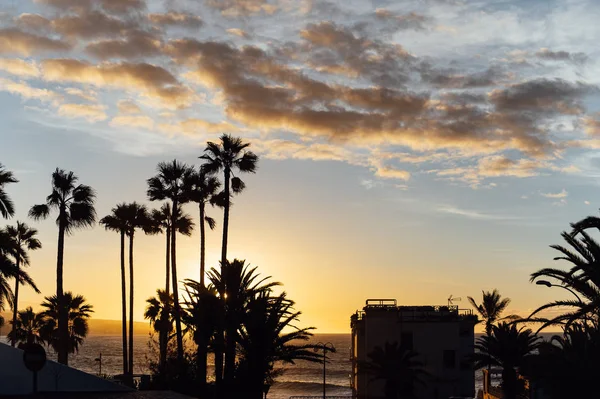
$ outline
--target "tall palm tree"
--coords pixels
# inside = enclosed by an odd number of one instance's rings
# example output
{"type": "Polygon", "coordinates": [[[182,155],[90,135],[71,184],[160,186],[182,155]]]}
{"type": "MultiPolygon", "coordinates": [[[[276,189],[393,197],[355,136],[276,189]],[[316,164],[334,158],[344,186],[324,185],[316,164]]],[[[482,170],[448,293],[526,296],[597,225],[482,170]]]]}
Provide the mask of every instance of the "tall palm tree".
{"type": "MultiPolygon", "coordinates": [[[[219,294],[225,310],[225,358],[224,381],[226,386],[232,386],[235,369],[236,346],[238,341],[238,330],[245,312],[245,307],[250,299],[262,292],[268,292],[275,286],[281,285],[277,282],[266,282],[271,278],[270,276],[262,278],[256,273],[257,267],[251,268],[242,260],[234,259],[234,261],[221,264],[221,270],[211,269],[209,279],[219,294]]],[[[221,362],[221,354],[215,353],[215,371],[218,375],[221,362]]],[[[222,332],[217,332],[217,347],[222,339],[222,332]]]]}
{"type": "Polygon", "coordinates": [[[99,222],[107,230],[118,232],[120,236],[120,260],[121,282],[122,319],[122,347],[123,369],[123,374],[128,375],[128,367],[127,324],[126,282],[125,267],[125,237],[127,233],[128,224],[127,226],[126,204],[122,203],[111,209],[111,214],[110,214],[102,218],[99,222]]]}
{"type": "Polygon", "coordinates": [[[303,360],[311,362],[323,362],[321,354],[316,352],[318,346],[304,343],[312,337],[311,328],[299,328],[295,326],[301,313],[293,310],[294,302],[288,299],[285,293],[274,296],[268,291],[263,291],[251,298],[247,304],[243,322],[240,327],[239,351],[240,357],[237,373],[239,394],[252,399],[261,399],[264,390],[269,388],[274,381],[275,376],[280,374],[284,370],[274,368],[279,364],[295,364],[295,360],[303,360]]]}
{"type": "MultiPolygon", "coordinates": [[[[152,201],[158,200],[162,201],[167,199],[171,200],[171,225],[175,227],[177,215],[179,214],[179,207],[190,200],[189,196],[192,185],[192,178],[194,173],[194,169],[183,163],[174,160],[168,163],[164,162],[159,163],[157,167],[157,175],[147,180],[148,187],[147,194],[148,198],[152,201]]],[[[184,357],[183,348],[183,337],[181,323],[176,262],[176,230],[171,228],[171,258],[172,280],[174,300],[175,321],[177,342],[177,358],[179,366],[183,366],[184,357]]]]}
{"type": "Polygon", "coordinates": [[[8,339],[12,342],[21,343],[31,343],[42,344],[46,342],[41,334],[41,330],[43,330],[44,322],[44,316],[40,313],[35,313],[31,307],[28,307],[24,310],[18,311],[18,318],[11,322],[12,328],[8,335],[8,339]]]}
{"type": "Polygon", "coordinates": [[[6,192],[4,188],[5,185],[11,183],[17,183],[18,181],[14,176],[12,172],[5,169],[4,165],[0,164],[0,215],[5,218],[8,218],[14,215],[14,207],[13,203],[11,199],[6,192]]]}
{"type": "Polygon", "coordinates": [[[482,318],[485,324],[485,331],[488,336],[491,334],[493,325],[498,321],[506,319],[515,319],[519,317],[514,315],[502,317],[502,314],[511,302],[510,298],[502,298],[498,290],[494,289],[493,291],[482,291],[482,304],[477,304],[474,298],[469,296],[468,299],[471,304],[482,318]]]}
{"type": "Polygon", "coordinates": [[[384,394],[386,399],[407,398],[414,398],[414,387],[416,383],[424,384],[423,377],[427,375],[423,368],[423,363],[417,359],[419,354],[395,342],[392,343],[386,342],[383,347],[377,346],[367,355],[370,360],[365,362],[363,366],[369,375],[371,375],[371,380],[384,380],[384,394]]]}
{"type": "Polygon", "coordinates": [[[243,173],[255,173],[259,157],[247,149],[251,143],[244,143],[241,138],[234,137],[228,134],[223,134],[220,138],[220,143],[208,142],[203,155],[198,158],[205,160],[206,162],[202,167],[206,174],[213,175],[222,171],[224,176],[223,184],[224,188],[216,197],[217,203],[223,206],[224,210],[221,262],[224,264],[227,260],[228,228],[232,193],[237,194],[243,191],[245,184],[239,177],[235,176],[236,171],[243,173]]]}
{"type": "MultiPolygon", "coordinates": [[[[10,241],[10,248],[9,252],[13,259],[19,273],[21,266],[27,266],[30,264],[27,252],[29,250],[36,250],[42,247],[41,242],[36,238],[37,230],[29,227],[25,223],[17,221],[16,226],[6,226],[5,231],[10,241]]],[[[15,279],[14,299],[13,308],[13,315],[12,324],[16,325],[17,321],[19,289],[20,283],[19,279],[15,279]]],[[[12,339],[11,344],[14,348],[16,344],[16,340],[12,339]]]]}
{"type": "Polygon", "coordinates": [[[40,334],[47,343],[57,352],[59,348],[65,348],[61,339],[59,330],[58,321],[61,311],[60,303],[64,303],[67,310],[67,326],[68,336],[66,348],[68,353],[72,354],[78,352],[80,346],[84,341],[89,331],[88,320],[94,311],[92,305],[86,303],[85,298],[81,295],[75,295],[68,291],[63,293],[63,299],[59,300],[57,295],[45,297],[45,300],[41,305],[44,310],[41,312],[44,321],[44,325],[40,330],[40,334]]]}
{"type": "Polygon", "coordinates": [[[536,335],[529,329],[518,329],[515,323],[509,323],[503,322],[492,327],[491,335],[484,335],[477,339],[475,347],[475,352],[472,356],[476,369],[493,366],[502,368],[502,388],[505,399],[515,399],[518,393],[517,374],[517,369],[523,365],[529,356],[539,347],[541,338],[536,335]]]}
{"type": "Polygon", "coordinates": [[[200,239],[200,283],[203,287],[205,283],[205,221],[211,230],[214,230],[216,223],[214,219],[206,215],[206,205],[211,202],[221,184],[215,176],[208,176],[201,166],[200,170],[194,174],[193,185],[190,197],[192,201],[197,203],[199,207],[200,239]]]}
{"type": "MultiPolygon", "coordinates": [[[[57,273],[57,291],[56,295],[58,299],[63,298],[63,274],[64,244],[65,234],[71,234],[75,229],[93,226],[96,220],[96,214],[94,206],[95,192],[90,186],[78,184],[78,177],[72,172],[67,172],[58,168],[52,173],[52,190],[45,204],[35,205],[29,210],[29,215],[36,220],[45,219],[49,215],[51,210],[55,210],[59,213],[56,221],[58,228],[57,273]]],[[[66,304],[61,309],[58,320],[58,329],[59,333],[57,344],[58,362],[68,366],[69,343],[68,316],[68,311],[66,304]]]]}

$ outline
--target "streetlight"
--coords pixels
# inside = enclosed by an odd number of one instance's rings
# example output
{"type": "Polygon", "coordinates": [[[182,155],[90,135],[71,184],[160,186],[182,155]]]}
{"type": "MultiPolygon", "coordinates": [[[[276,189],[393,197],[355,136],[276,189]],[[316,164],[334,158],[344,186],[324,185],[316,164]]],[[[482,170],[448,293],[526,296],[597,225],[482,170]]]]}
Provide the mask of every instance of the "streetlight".
{"type": "Polygon", "coordinates": [[[548,287],[548,288],[553,287],[559,287],[569,291],[570,292],[575,296],[580,303],[583,303],[580,297],[571,289],[567,287],[566,286],[553,284],[546,280],[537,280],[536,283],[538,285],[542,285],[548,287]]]}
{"type": "Polygon", "coordinates": [[[315,345],[314,351],[316,352],[321,349],[323,350],[323,399],[326,399],[326,364],[327,358],[326,354],[328,350],[333,353],[337,352],[333,344],[329,342],[328,342],[324,344],[320,342],[315,345]]]}
{"type": "Polygon", "coordinates": [[[99,370],[98,375],[101,376],[102,376],[102,354],[100,353],[98,358],[94,359],[96,360],[94,361],[99,363],[99,370]]]}

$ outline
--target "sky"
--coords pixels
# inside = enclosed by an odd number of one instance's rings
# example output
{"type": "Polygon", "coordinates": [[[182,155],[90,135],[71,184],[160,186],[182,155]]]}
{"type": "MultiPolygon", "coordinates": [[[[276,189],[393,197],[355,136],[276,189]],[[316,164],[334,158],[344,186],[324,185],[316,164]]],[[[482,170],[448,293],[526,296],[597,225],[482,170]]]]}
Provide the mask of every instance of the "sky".
{"type": "MultiPolygon", "coordinates": [[[[317,327],[319,332],[349,332],[350,316],[370,298],[396,298],[399,304],[446,304],[448,296],[461,297],[460,307],[468,308],[467,296],[481,297],[481,290],[496,289],[513,300],[509,312],[524,315],[549,300],[568,297],[568,291],[531,285],[529,275],[542,267],[557,266],[550,244],[561,244],[560,232],[569,228],[569,223],[598,212],[600,165],[600,105],[598,49],[600,4],[593,1],[470,1],[448,0],[393,1],[253,0],[93,0],[4,0],[0,20],[0,161],[21,181],[6,188],[18,207],[14,218],[37,228],[44,248],[31,254],[30,272],[43,294],[22,289],[21,306],[36,305],[55,291],[57,229],[52,218],[39,222],[27,219],[27,210],[50,194],[50,174],[57,167],[73,171],[97,192],[96,212],[102,218],[118,203],[137,201],[156,209],[162,204],[146,200],[146,180],[154,174],[158,162],[176,159],[198,166],[207,141],[215,141],[223,131],[243,138],[260,157],[258,173],[243,177],[248,188],[233,200],[228,256],[244,259],[283,286],[302,313],[300,325],[317,327]]],[[[98,319],[120,318],[119,237],[98,227],[74,232],[66,241],[65,288],[86,295],[98,319]]],[[[164,236],[139,236],[135,246],[135,319],[142,322],[145,300],[164,284],[164,236]]],[[[178,239],[178,274],[183,278],[199,279],[199,234],[178,239]]],[[[222,211],[209,209],[218,226],[207,238],[207,265],[215,267],[220,256],[222,211]]],[[[197,208],[188,203],[184,209],[197,220],[197,208]]]]}

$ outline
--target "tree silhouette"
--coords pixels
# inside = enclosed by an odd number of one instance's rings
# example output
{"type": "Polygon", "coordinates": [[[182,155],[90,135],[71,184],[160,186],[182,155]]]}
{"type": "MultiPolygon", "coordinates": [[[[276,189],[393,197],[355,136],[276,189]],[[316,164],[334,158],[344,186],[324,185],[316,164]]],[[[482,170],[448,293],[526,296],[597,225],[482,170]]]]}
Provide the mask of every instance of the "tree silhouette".
{"type": "MultiPolygon", "coordinates": [[[[58,168],[52,174],[52,192],[46,199],[46,204],[35,205],[29,210],[29,215],[36,220],[45,219],[49,215],[51,210],[55,210],[59,213],[56,221],[58,228],[57,275],[57,299],[63,298],[63,267],[65,234],[71,234],[76,228],[91,227],[95,223],[96,213],[94,208],[95,194],[94,190],[89,186],[78,184],[78,177],[72,172],[67,172],[58,168]]],[[[56,349],[58,353],[58,362],[68,366],[69,343],[68,316],[66,304],[61,309],[58,319],[58,328],[59,334],[55,341],[56,349]]]]}
{"type": "MultiPolygon", "coordinates": [[[[189,197],[192,185],[192,179],[194,172],[192,167],[174,160],[168,163],[162,162],[158,164],[157,168],[158,174],[147,181],[148,185],[147,196],[152,201],[158,200],[161,201],[167,199],[171,200],[171,225],[175,226],[180,205],[190,201],[189,197]]],[[[175,320],[177,343],[177,360],[180,367],[183,367],[184,358],[183,345],[183,339],[181,323],[181,314],[179,302],[177,273],[176,262],[176,230],[171,228],[171,262],[175,320]]]]}
{"type": "Polygon", "coordinates": [[[370,360],[363,363],[363,367],[371,377],[371,381],[380,380],[384,380],[384,394],[386,399],[407,398],[414,398],[414,387],[416,383],[424,384],[422,377],[428,375],[423,369],[423,363],[417,359],[419,354],[400,345],[396,342],[391,343],[386,342],[383,347],[377,346],[367,355],[370,360]]]}
{"type": "Polygon", "coordinates": [[[482,318],[485,324],[485,331],[487,335],[491,334],[493,325],[498,321],[508,319],[515,319],[519,317],[514,315],[502,317],[502,314],[511,302],[510,298],[502,298],[498,290],[494,289],[493,291],[482,291],[482,304],[477,304],[474,298],[469,296],[468,299],[471,304],[482,318]]]}
{"type": "Polygon", "coordinates": [[[215,198],[215,203],[224,207],[223,235],[221,261],[224,264],[227,260],[228,229],[229,223],[229,217],[231,202],[231,191],[235,194],[242,192],[245,187],[244,182],[238,177],[234,175],[236,171],[244,173],[255,173],[259,157],[252,152],[247,150],[251,143],[244,143],[241,138],[234,137],[228,134],[223,134],[220,138],[220,143],[208,142],[203,155],[199,157],[207,162],[201,166],[207,175],[213,175],[222,171],[224,175],[223,185],[224,189],[215,198]]]}
{"type": "Polygon", "coordinates": [[[18,317],[11,322],[12,328],[7,337],[11,342],[23,344],[28,343],[44,344],[45,340],[41,334],[44,326],[44,316],[40,313],[35,313],[31,307],[27,307],[26,309],[17,312],[18,317]]]}
{"type": "MultiPolygon", "coordinates": [[[[29,258],[27,252],[29,250],[37,250],[42,246],[40,241],[36,238],[37,230],[29,227],[25,223],[17,221],[16,226],[8,226],[4,229],[9,240],[9,249],[8,253],[12,256],[18,273],[20,270],[21,266],[29,266],[30,264],[29,258]]],[[[14,299],[13,308],[13,315],[12,324],[16,325],[17,321],[19,289],[20,283],[19,279],[15,279],[14,299]]],[[[13,347],[17,344],[14,339],[10,342],[13,347]]],[[[36,292],[40,292],[35,287],[36,292]]]]}
{"type": "Polygon", "coordinates": [[[487,367],[502,367],[502,388],[505,399],[516,399],[519,390],[516,370],[524,364],[527,359],[538,347],[540,343],[540,338],[529,329],[518,329],[516,325],[509,323],[503,322],[492,327],[491,335],[484,335],[477,339],[475,347],[475,352],[472,356],[476,369],[487,367]]]}
{"type": "Polygon", "coordinates": [[[14,176],[12,172],[5,169],[4,165],[0,164],[0,215],[5,218],[13,217],[14,213],[14,205],[11,199],[8,195],[5,190],[5,185],[11,183],[17,183],[18,181],[14,176]]]}
{"type": "Polygon", "coordinates": [[[60,301],[56,295],[45,297],[45,301],[41,305],[43,309],[42,315],[44,324],[40,331],[41,335],[48,344],[57,352],[59,348],[64,348],[63,341],[60,337],[60,333],[58,323],[58,319],[61,308],[58,303],[64,303],[67,310],[68,321],[67,325],[68,336],[66,348],[69,354],[78,352],[79,347],[83,342],[89,332],[88,320],[93,312],[93,307],[87,303],[84,297],[80,295],[73,295],[70,291],[64,292],[62,301],[60,301]]]}
{"type": "Polygon", "coordinates": [[[205,207],[209,203],[214,203],[213,198],[220,186],[220,183],[216,177],[208,176],[201,166],[199,171],[194,174],[193,179],[193,187],[190,195],[190,199],[198,204],[199,208],[200,238],[200,283],[203,287],[205,283],[205,221],[211,230],[214,230],[216,223],[214,219],[206,215],[205,207]]]}

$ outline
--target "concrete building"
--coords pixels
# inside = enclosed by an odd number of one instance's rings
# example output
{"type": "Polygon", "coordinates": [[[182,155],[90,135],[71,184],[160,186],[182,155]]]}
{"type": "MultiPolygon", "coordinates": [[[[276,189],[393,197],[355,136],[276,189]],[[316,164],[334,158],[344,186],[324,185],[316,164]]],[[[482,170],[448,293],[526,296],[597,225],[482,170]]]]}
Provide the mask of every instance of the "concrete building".
{"type": "Polygon", "coordinates": [[[468,309],[460,309],[456,306],[397,306],[396,299],[368,299],[362,311],[358,311],[351,316],[352,344],[351,350],[352,370],[351,383],[354,396],[359,399],[376,399],[384,397],[384,380],[374,380],[365,368],[365,363],[370,362],[369,354],[377,347],[385,348],[385,342],[392,343],[397,342],[400,346],[419,353],[416,359],[424,364],[423,368],[428,374],[422,378],[426,384],[415,384],[415,392],[418,398],[427,399],[447,399],[451,397],[475,397],[475,373],[467,358],[474,350],[474,328],[478,318],[468,309]]]}

